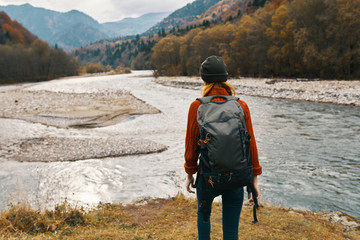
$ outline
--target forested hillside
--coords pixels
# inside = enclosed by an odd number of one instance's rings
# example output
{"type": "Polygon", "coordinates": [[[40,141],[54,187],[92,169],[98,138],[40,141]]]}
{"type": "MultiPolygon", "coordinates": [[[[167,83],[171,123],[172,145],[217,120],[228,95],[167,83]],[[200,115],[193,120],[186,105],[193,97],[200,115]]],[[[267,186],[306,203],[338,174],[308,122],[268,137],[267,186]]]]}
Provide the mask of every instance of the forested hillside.
{"type": "MultiPolygon", "coordinates": [[[[186,23],[185,25],[196,26],[200,24],[208,25],[211,23],[224,22],[228,20],[232,20],[237,17],[238,17],[247,12],[251,12],[253,8],[254,9],[260,7],[260,4],[253,5],[253,1],[249,0],[221,0],[207,9],[206,11],[201,14],[197,15],[195,19],[191,21],[186,23]]],[[[266,2],[264,1],[263,5],[266,2]]]]}
{"type": "MultiPolygon", "coordinates": [[[[202,61],[209,55],[221,55],[227,64],[229,73],[233,76],[278,77],[332,78],[345,79],[360,78],[360,0],[273,0],[267,2],[265,6],[236,20],[211,26],[206,28],[195,28],[183,36],[169,35],[159,41],[152,49],[151,65],[158,75],[198,75],[199,67],[202,61]]],[[[263,1],[252,1],[253,5],[262,5],[263,1]]]]}
{"type": "Polygon", "coordinates": [[[76,61],[69,58],[65,52],[56,48],[50,48],[47,43],[39,39],[32,34],[20,24],[16,21],[12,21],[8,15],[4,12],[0,12],[0,84],[13,83],[31,81],[41,81],[63,76],[76,75],[78,65],[76,61]]]}
{"type": "Polygon", "coordinates": [[[212,6],[221,1],[222,0],[196,0],[193,2],[188,4],[182,8],[175,11],[159,23],[154,26],[144,33],[144,35],[156,34],[164,28],[164,31],[168,31],[179,26],[186,24],[193,21],[198,18],[212,6]]]}

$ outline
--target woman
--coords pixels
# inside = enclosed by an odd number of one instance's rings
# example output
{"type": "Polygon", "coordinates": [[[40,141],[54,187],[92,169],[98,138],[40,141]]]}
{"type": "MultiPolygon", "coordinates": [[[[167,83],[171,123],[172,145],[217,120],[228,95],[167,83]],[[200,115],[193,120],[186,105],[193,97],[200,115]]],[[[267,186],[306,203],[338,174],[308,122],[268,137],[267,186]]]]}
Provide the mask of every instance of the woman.
{"type": "MultiPolygon", "coordinates": [[[[238,232],[239,220],[243,202],[244,195],[244,191],[242,187],[237,188],[230,190],[224,190],[220,191],[211,189],[205,192],[208,204],[207,209],[208,214],[204,214],[203,209],[204,187],[203,189],[204,182],[202,177],[197,177],[196,191],[198,203],[197,220],[199,239],[210,239],[210,219],[212,202],[215,197],[221,195],[223,207],[223,239],[238,239],[238,232]]],[[[187,174],[186,188],[189,193],[195,193],[190,187],[195,188],[193,175],[199,171],[201,175],[198,163],[199,152],[197,148],[200,135],[199,127],[197,121],[197,113],[198,109],[201,104],[200,100],[195,100],[190,106],[188,118],[185,146],[185,162],[184,166],[187,174]]],[[[202,63],[200,68],[201,76],[204,82],[204,86],[202,96],[221,95],[235,95],[235,90],[233,86],[226,82],[228,74],[226,70],[226,66],[221,57],[215,56],[210,56],[202,63]]],[[[250,140],[250,152],[252,160],[254,179],[254,185],[257,199],[259,196],[259,192],[257,184],[257,176],[262,173],[262,168],[259,163],[257,148],[253,131],[249,108],[244,101],[238,99],[238,103],[243,107],[246,128],[251,137],[250,140]]],[[[221,101],[221,97],[214,100],[221,101]]],[[[247,197],[250,198],[250,193],[247,197]]]]}

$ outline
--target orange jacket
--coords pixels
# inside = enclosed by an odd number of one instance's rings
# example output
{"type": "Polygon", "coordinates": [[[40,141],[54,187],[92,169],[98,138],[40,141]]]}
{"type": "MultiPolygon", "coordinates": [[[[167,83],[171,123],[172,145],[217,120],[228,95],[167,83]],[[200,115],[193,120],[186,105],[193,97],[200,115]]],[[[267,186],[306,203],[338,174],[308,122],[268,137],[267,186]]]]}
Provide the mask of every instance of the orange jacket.
{"type": "MultiPolygon", "coordinates": [[[[196,174],[198,167],[198,162],[199,152],[195,151],[198,141],[200,137],[200,133],[197,121],[197,112],[198,108],[201,104],[200,100],[195,100],[190,106],[188,116],[187,129],[185,143],[185,163],[184,165],[186,173],[191,174],[196,174]]],[[[246,126],[248,132],[251,136],[250,143],[250,149],[252,160],[253,169],[254,175],[260,175],[262,172],[262,168],[260,164],[259,165],[258,153],[254,134],[251,119],[249,108],[245,102],[241,100],[237,100],[244,110],[244,114],[246,126]]],[[[218,87],[214,87],[208,95],[229,95],[225,89],[218,87]]]]}

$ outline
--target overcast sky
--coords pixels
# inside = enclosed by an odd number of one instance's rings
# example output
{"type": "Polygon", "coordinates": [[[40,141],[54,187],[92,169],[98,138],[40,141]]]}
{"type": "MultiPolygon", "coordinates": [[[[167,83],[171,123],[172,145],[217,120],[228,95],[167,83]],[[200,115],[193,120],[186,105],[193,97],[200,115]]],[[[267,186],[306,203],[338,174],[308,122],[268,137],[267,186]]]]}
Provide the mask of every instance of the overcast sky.
{"type": "Polygon", "coordinates": [[[92,17],[101,23],[103,22],[116,21],[120,20],[126,17],[137,17],[149,12],[171,12],[184,6],[188,3],[195,1],[193,0],[29,0],[25,1],[21,0],[0,0],[0,5],[4,6],[7,5],[18,5],[28,3],[34,6],[53,10],[61,12],[65,12],[73,9],[81,11],[92,17]]]}

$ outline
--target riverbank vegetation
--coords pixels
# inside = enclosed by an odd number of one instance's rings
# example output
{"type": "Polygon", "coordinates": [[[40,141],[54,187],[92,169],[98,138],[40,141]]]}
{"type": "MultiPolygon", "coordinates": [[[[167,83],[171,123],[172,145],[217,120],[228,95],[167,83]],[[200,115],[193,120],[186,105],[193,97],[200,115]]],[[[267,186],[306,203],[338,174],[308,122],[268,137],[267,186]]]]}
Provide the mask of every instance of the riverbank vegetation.
{"type": "Polygon", "coordinates": [[[108,65],[105,66],[100,63],[92,63],[88,62],[85,66],[81,66],[79,67],[78,72],[81,74],[85,74],[104,73],[112,73],[116,74],[131,73],[131,70],[132,69],[119,66],[117,68],[113,69],[112,66],[108,65]]]}
{"type": "Polygon", "coordinates": [[[161,40],[152,48],[153,52],[151,63],[157,75],[198,75],[200,63],[209,55],[221,55],[227,64],[228,70],[231,76],[310,78],[341,79],[360,79],[360,32],[357,28],[360,24],[360,0],[278,0],[276,1],[267,1],[264,7],[260,8],[253,13],[247,14],[235,20],[220,24],[211,24],[207,27],[193,29],[183,36],[169,35],[161,40]]]}
{"type": "MultiPolygon", "coordinates": [[[[121,204],[99,204],[96,209],[86,212],[81,208],[73,208],[67,203],[56,206],[55,210],[42,212],[33,210],[25,203],[14,205],[8,210],[2,210],[0,217],[0,233],[1,239],[17,238],[26,239],[145,239],[197,239],[196,216],[196,200],[188,199],[180,195],[169,199],[158,199],[150,200],[145,204],[134,204],[125,206],[121,204]]],[[[242,239],[325,239],[329,240],[350,239],[360,239],[360,230],[345,231],[341,225],[329,222],[325,214],[315,214],[311,212],[287,209],[264,205],[258,211],[259,220],[258,224],[252,224],[252,208],[245,204],[241,215],[239,232],[242,239]]],[[[221,220],[221,203],[214,203],[212,219],[212,239],[222,239],[221,220]]]]}

